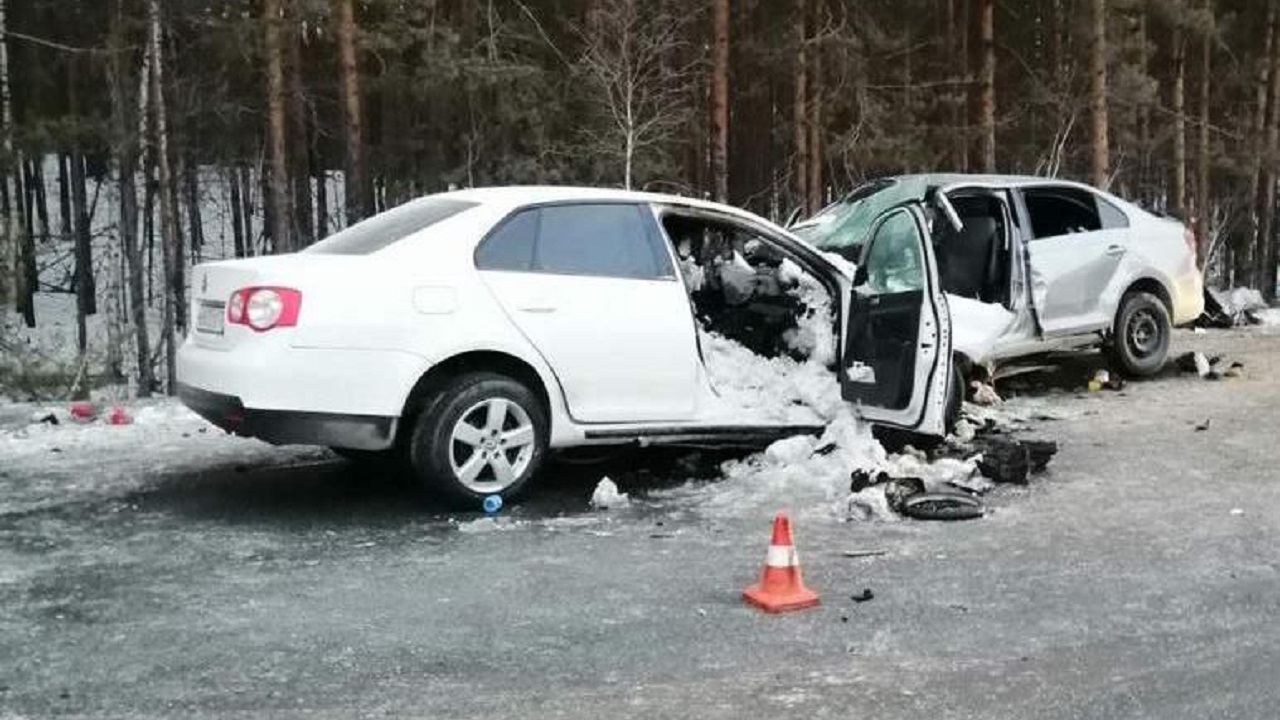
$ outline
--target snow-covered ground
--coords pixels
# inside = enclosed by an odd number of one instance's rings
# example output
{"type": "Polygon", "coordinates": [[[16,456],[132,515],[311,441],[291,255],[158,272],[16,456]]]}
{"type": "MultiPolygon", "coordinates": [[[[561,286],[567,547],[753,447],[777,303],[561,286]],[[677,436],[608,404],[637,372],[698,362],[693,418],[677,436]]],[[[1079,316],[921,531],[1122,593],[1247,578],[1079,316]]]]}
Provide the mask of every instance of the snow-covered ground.
{"type": "Polygon", "coordinates": [[[0,513],[16,512],[56,504],[71,494],[82,500],[98,496],[119,496],[144,485],[147,479],[157,475],[199,471],[222,464],[287,464],[332,458],[327,449],[299,447],[274,447],[255,440],[234,437],[219,430],[172,399],[167,398],[121,405],[131,422],[118,426],[106,422],[113,405],[95,402],[97,417],[87,423],[73,419],[68,404],[19,403],[0,406],[0,474],[8,490],[0,496],[0,513]]]}

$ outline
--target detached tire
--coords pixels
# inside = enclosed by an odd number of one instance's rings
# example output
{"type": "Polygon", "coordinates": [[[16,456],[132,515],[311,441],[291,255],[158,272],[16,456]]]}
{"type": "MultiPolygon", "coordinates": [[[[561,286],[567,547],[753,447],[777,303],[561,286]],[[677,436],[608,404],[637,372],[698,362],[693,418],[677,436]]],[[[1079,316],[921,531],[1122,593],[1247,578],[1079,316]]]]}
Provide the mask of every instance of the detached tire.
{"type": "Polygon", "coordinates": [[[1157,373],[1164,365],[1169,349],[1172,327],[1169,311],[1158,297],[1148,292],[1130,291],[1122,299],[1113,330],[1111,353],[1114,360],[1126,374],[1135,377],[1148,377],[1157,373]]]}
{"type": "Polygon", "coordinates": [[[410,462],[414,472],[425,485],[456,506],[478,508],[485,496],[497,494],[507,499],[518,495],[539,469],[547,454],[548,421],[545,410],[536,394],[520,382],[498,373],[478,372],[459,376],[427,402],[419,413],[409,445],[410,462]]]}

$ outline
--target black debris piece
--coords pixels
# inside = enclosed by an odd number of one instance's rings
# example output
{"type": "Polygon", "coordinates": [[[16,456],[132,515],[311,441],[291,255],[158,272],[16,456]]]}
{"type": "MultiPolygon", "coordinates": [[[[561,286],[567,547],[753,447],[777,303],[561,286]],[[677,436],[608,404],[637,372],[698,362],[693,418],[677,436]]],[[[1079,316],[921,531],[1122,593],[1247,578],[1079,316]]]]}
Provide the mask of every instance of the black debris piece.
{"type": "Polygon", "coordinates": [[[851,600],[857,603],[861,603],[869,601],[874,598],[874,594],[872,590],[868,588],[866,588],[859,594],[851,596],[851,600]]]}
{"type": "Polygon", "coordinates": [[[885,498],[890,508],[900,514],[904,512],[906,501],[916,495],[924,493],[926,489],[923,479],[913,477],[889,479],[885,487],[885,498]]]}
{"type": "Polygon", "coordinates": [[[1020,443],[1027,448],[1031,467],[1032,473],[1043,471],[1058,451],[1058,445],[1055,441],[1035,440],[1024,440],[1020,443]]]}
{"type": "Polygon", "coordinates": [[[1235,320],[1209,288],[1204,289],[1204,312],[1195,322],[1196,327],[1223,329],[1227,329],[1235,326],[1235,320]]]}
{"type": "Polygon", "coordinates": [[[1195,428],[1194,428],[1196,432],[1206,431],[1210,428],[1212,420],[1211,418],[1207,418],[1203,422],[1196,424],[1195,428]]]}
{"type": "Polygon", "coordinates": [[[985,505],[979,500],[969,495],[960,493],[921,493],[906,499],[902,513],[915,519],[928,520],[962,520],[980,518],[985,514],[985,505]]]}
{"type": "Polygon", "coordinates": [[[59,421],[56,415],[52,413],[49,413],[39,419],[39,423],[51,425],[59,425],[59,421]]]}
{"type": "Polygon", "coordinates": [[[889,480],[888,474],[883,471],[881,471],[873,475],[868,471],[864,469],[857,469],[852,472],[850,489],[851,493],[858,493],[865,489],[874,485],[885,483],[889,480]]]}
{"type": "Polygon", "coordinates": [[[975,437],[974,449],[982,454],[976,464],[984,476],[998,483],[1027,484],[1032,465],[1030,450],[1022,442],[998,436],[975,437]]]}

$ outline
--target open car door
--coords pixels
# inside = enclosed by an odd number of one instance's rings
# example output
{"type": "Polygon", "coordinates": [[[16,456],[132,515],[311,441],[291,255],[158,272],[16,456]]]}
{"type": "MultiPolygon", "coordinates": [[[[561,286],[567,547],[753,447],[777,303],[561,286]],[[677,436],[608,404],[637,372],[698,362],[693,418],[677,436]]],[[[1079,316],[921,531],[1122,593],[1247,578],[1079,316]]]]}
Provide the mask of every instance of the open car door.
{"type": "Polygon", "coordinates": [[[952,374],[951,323],[947,304],[939,282],[929,226],[921,203],[911,203],[891,208],[874,221],[857,268],[845,330],[840,376],[843,399],[856,404],[861,415],[870,422],[932,435],[944,435],[947,393],[952,374]]]}

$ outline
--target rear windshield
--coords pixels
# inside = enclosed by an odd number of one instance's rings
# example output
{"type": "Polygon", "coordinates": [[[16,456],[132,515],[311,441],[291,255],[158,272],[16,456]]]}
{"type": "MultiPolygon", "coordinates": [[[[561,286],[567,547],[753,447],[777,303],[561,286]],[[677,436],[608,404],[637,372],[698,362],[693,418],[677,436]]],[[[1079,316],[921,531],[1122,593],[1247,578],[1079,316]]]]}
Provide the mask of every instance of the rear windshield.
{"type": "Polygon", "coordinates": [[[455,198],[427,197],[407,203],[357,223],[307,248],[304,252],[346,255],[361,255],[374,253],[412,234],[476,206],[478,203],[461,200],[455,198]]]}

